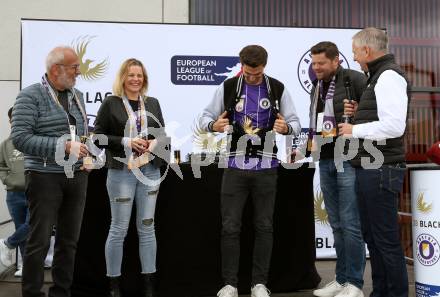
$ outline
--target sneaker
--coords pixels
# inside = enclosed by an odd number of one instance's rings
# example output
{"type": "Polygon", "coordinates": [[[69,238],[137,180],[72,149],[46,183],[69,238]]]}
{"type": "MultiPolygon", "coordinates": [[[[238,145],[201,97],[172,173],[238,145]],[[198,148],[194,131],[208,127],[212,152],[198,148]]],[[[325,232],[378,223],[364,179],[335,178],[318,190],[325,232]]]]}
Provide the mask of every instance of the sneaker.
{"type": "Polygon", "coordinates": [[[44,263],[44,267],[45,269],[49,269],[53,266],[52,265],[53,260],[54,252],[55,237],[51,236],[49,249],[46,256],[44,263]]]}
{"type": "Polygon", "coordinates": [[[362,290],[355,286],[349,283],[346,283],[344,286],[343,290],[334,297],[364,297],[362,290]]]}
{"type": "Polygon", "coordinates": [[[237,288],[234,287],[230,285],[225,285],[217,294],[218,297],[238,297],[238,293],[237,288]]]}
{"type": "Polygon", "coordinates": [[[19,268],[14,274],[15,277],[22,277],[22,268],[19,268]]]}
{"type": "Polygon", "coordinates": [[[266,287],[266,286],[262,284],[258,284],[251,288],[251,297],[269,297],[270,293],[270,292],[266,287]]]}
{"type": "Polygon", "coordinates": [[[7,246],[6,245],[4,239],[0,239],[0,260],[2,264],[6,267],[13,265],[13,257],[14,249],[11,249],[7,246]]]}
{"type": "Polygon", "coordinates": [[[344,289],[344,286],[340,284],[335,280],[325,285],[323,288],[312,291],[314,296],[323,297],[334,297],[344,289]]]}
{"type": "Polygon", "coordinates": [[[44,267],[45,269],[49,269],[52,268],[52,259],[50,259],[46,258],[44,262],[44,267]]]}

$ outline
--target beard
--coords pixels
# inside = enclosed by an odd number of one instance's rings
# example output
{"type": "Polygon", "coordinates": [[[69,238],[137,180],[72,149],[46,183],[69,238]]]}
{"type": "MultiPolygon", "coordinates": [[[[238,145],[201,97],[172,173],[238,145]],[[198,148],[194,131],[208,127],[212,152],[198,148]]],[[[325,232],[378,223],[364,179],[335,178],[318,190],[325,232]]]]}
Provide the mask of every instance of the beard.
{"type": "Polygon", "coordinates": [[[71,88],[75,85],[76,81],[76,77],[75,76],[71,77],[69,77],[65,71],[66,70],[62,70],[62,72],[58,78],[58,83],[66,89],[70,89],[71,88]]]}

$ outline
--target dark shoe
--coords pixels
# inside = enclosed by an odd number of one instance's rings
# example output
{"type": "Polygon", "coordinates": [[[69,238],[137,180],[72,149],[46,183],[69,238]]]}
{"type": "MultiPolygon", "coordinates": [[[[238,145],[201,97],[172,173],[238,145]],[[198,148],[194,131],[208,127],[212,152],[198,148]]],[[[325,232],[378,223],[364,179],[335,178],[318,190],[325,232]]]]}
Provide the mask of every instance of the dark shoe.
{"type": "Polygon", "coordinates": [[[149,273],[151,274],[142,274],[142,282],[143,284],[142,295],[140,296],[145,297],[157,297],[156,286],[155,278],[155,274],[153,273],[149,273]]]}
{"type": "Polygon", "coordinates": [[[119,281],[120,283],[120,277],[109,277],[110,289],[109,297],[120,297],[122,296],[120,290],[120,286],[119,281]]]}

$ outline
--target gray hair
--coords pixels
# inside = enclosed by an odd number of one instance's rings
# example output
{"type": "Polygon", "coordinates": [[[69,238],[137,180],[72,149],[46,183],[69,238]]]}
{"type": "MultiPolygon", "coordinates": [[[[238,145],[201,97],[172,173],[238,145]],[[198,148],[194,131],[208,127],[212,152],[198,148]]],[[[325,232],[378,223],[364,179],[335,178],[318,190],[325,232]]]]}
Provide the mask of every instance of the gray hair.
{"type": "Polygon", "coordinates": [[[352,37],[353,43],[357,46],[367,46],[371,48],[376,51],[385,52],[383,53],[388,53],[388,37],[384,31],[373,27],[369,27],[362,30],[357,33],[352,37]]]}
{"type": "Polygon", "coordinates": [[[46,58],[46,71],[49,72],[51,67],[55,64],[58,64],[63,62],[64,61],[64,57],[65,51],[69,50],[75,52],[73,48],[69,46],[59,46],[57,47],[56,47],[50,51],[46,58]]]}

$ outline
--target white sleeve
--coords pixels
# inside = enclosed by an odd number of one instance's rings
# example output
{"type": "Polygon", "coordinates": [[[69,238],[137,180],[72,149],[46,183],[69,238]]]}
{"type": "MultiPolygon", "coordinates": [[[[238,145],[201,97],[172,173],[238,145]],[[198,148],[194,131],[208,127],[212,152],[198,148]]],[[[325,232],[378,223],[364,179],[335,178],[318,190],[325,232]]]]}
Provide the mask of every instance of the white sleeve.
{"type": "Polygon", "coordinates": [[[386,70],[380,75],[376,84],[374,90],[376,96],[377,112],[379,120],[362,124],[354,125],[352,131],[353,137],[358,138],[374,140],[378,141],[380,140],[399,137],[403,135],[406,125],[408,99],[407,92],[407,82],[403,77],[393,70],[386,70]]]}
{"type": "Polygon", "coordinates": [[[219,115],[225,111],[224,102],[224,87],[222,83],[214,94],[214,95],[209,104],[205,107],[200,116],[199,121],[199,127],[205,131],[211,132],[212,127],[209,127],[211,122],[216,121],[219,115]]]}
{"type": "Polygon", "coordinates": [[[290,128],[287,134],[291,134],[296,136],[300,134],[301,130],[300,121],[298,116],[296,110],[293,100],[290,94],[286,88],[285,87],[280,101],[280,114],[284,117],[286,122],[290,128]]]}

